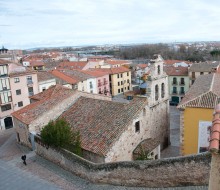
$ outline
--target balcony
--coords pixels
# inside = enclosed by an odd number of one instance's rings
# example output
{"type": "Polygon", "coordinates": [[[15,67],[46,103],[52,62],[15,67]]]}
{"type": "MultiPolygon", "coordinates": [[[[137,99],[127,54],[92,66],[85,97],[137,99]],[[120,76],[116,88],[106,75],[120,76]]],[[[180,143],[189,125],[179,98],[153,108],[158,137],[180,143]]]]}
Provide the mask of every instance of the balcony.
{"type": "Polygon", "coordinates": [[[174,95],[177,95],[177,91],[172,91],[173,96],[174,95]]]}
{"type": "Polygon", "coordinates": [[[177,85],[179,83],[175,82],[172,82],[172,85],[177,85]]]}
{"type": "Polygon", "coordinates": [[[185,82],[179,82],[179,85],[184,86],[185,84],[185,82]]]}
{"type": "Polygon", "coordinates": [[[102,86],[101,82],[99,82],[98,85],[98,87],[102,86]]]}
{"type": "Polygon", "coordinates": [[[31,80],[27,80],[27,86],[33,86],[33,81],[31,80]]]}
{"type": "Polygon", "coordinates": [[[34,92],[29,92],[29,96],[33,96],[34,94],[34,92]]]}
{"type": "Polygon", "coordinates": [[[180,91],[179,94],[181,95],[185,95],[185,91],[180,91]]]}

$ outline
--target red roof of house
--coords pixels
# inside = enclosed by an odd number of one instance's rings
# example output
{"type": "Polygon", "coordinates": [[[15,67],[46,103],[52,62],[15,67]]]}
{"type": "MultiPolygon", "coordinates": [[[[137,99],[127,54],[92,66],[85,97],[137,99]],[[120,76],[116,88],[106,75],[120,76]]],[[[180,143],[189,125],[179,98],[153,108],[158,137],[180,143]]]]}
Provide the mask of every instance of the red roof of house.
{"type": "Polygon", "coordinates": [[[55,70],[51,71],[51,74],[63,80],[64,81],[65,81],[70,84],[75,84],[79,82],[79,81],[76,77],[72,76],[71,77],[67,75],[63,72],[58,70],[55,70]]]}
{"type": "Polygon", "coordinates": [[[165,65],[164,70],[167,74],[169,76],[188,76],[188,67],[183,67],[179,66],[179,67],[170,66],[166,66],[165,65]]]}
{"type": "Polygon", "coordinates": [[[70,61],[72,62],[64,61],[66,62],[61,62],[58,66],[58,68],[65,69],[83,69],[86,65],[88,62],[86,61],[70,61]]]}
{"type": "Polygon", "coordinates": [[[141,68],[142,69],[143,69],[149,66],[146,64],[137,64],[137,67],[141,68]]]}
{"type": "Polygon", "coordinates": [[[30,61],[30,66],[44,66],[45,65],[44,62],[40,61],[30,61]]]}
{"type": "Polygon", "coordinates": [[[116,65],[121,64],[119,65],[129,64],[129,62],[125,60],[114,60],[108,59],[110,60],[106,60],[105,63],[113,65],[116,65]]]}
{"type": "Polygon", "coordinates": [[[38,94],[31,97],[36,100],[39,100],[35,102],[30,104],[19,110],[12,113],[12,116],[16,118],[26,124],[29,124],[36,119],[41,115],[50,110],[59,103],[61,102],[75,93],[76,93],[76,91],[69,89],[61,85],[55,85],[57,86],[53,86],[48,89],[38,94]]]}
{"type": "Polygon", "coordinates": [[[122,66],[118,67],[112,68],[101,68],[89,69],[93,71],[98,71],[103,72],[107,74],[115,74],[127,72],[131,71],[127,68],[122,66]]]}
{"type": "Polygon", "coordinates": [[[106,73],[101,71],[91,70],[83,70],[80,72],[82,72],[95,77],[101,77],[109,74],[106,73]]]}
{"type": "Polygon", "coordinates": [[[212,123],[212,125],[210,133],[210,138],[209,143],[210,141],[209,147],[209,151],[215,154],[219,154],[220,152],[220,120],[219,116],[220,112],[220,104],[218,104],[215,108],[214,115],[212,123]]]}
{"type": "Polygon", "coordinates": [[[176,63],[180,63],[183,62],[187,64],[193,64],[191,62],[182,60],[164,60],[164,63],[168,65],[172,65],[176,63]]]}

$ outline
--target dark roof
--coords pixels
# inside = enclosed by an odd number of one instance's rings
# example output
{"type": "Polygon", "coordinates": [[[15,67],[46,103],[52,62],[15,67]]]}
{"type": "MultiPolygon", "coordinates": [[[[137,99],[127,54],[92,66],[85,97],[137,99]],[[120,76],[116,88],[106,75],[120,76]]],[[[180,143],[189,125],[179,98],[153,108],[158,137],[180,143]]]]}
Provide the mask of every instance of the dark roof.
{"type": "Polygon", "coordinates": [[[210,72],[214,69],[212,68],[216,68],[218,67],[220,63],[218,62],[203,62],[201,63],[193,63],[189,69],[190,72],[210,72]]]}
{"type": "Polygon", "coordinates": [[[44,81],[50,80],[51,79],[55,79],[55,75],[54,77],[50,72],[43,71],[39,71],[37,72],[38,80],[39,82],[44,81]]]}
{"type": "Polygon", "coordinates": [[[84,149],[103,156],[107,153],[114,143],[119,137],[123,132],[131,121],[136,117],[140,110],[141,110],[146,106],[147,100],[146,98],[135,98],[129,103],[123,103],[108,101],[94,99],[82,97],[80,97],[71,107],[60,116],[65,118],[75,130],[80,130],[82,148],[84,149]]]}
{"type": "Polygon", "coordinates": [[[154,139],[150,138],[144,140],[140,143],[139,144],[134,150],[133,153],[139,155],[140,155],[143,150],[147,153],[148,153],[155,149],[160,143],[160,142],[154,139]]]}
{"type": "Polygon", "coordinates": [[[42,92],[31,97],[32,99],[39,100],[35,102],[30,104],[19,110],[12,113],[12,115],[21,121],[26,124],[29,124],[43,114],[51,109],[59,103],[60,103],[67,98],[74,94],[76,91],[69,89],[60,85],[55,85],[57,86],[53,86],[46,90],[42,92]]]}
{"type": "Polygon", "coordinates": [[[191,87],[182,100],[178,106],[178,108],[192,107],[196,107],[213,108],[220,102],[220,91],[219,87],[220,81],[220,74],[218,73],[211,73],[213,74],[202,75],[197,78],[195,82],[191,87]]]}

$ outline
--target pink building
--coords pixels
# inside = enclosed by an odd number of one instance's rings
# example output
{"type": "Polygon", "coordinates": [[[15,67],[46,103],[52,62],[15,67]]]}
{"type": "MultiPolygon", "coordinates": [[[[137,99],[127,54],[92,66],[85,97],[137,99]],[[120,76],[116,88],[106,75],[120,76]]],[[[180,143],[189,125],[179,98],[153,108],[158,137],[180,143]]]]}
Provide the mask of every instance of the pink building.
{"type": "Polygon", "coordinates": [[[31,96],[38,93],[38,86],[37,73],[22,66],[14,64],[10,64],[9,67],[9,72],[10,82],[12,97],[13,106],[13,110],[16,111],[29,104],[30,104],[29,96],[31,96]]]}
{"type": "Polygon", "coordinates": [[[110,92],[109,74],[108,74],[105,72],[89,70],[82,70],[84,71],[80,71],[87,74],[91,76],[96,78],[97,89],[99,94],[107,95],[109,96],[111,95],[110,92]]]}
{"type": "Polygon", "coordinates": [[[4,62],[4,63],[0,61],[0,108],[1,106],[0,113],[0,130],[8,129],[13,127],[13,121],[11,115],[14,111],[16,111],[29,104],[30,104],[29,96],[31,96],[37,93],[38,93],[38,87],[37,74],[34,72],[22,66],[12,63],[8,62],[4,62]]]}

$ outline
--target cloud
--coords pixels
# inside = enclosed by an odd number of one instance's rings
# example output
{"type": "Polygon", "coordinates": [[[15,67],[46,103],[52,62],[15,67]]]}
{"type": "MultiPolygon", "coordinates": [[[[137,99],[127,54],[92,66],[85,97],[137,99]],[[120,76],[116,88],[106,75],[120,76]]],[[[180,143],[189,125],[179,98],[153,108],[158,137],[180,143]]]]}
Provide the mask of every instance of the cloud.
{"type": "Polygon", "coordinates": [[[0,3],[0,29],[1,27],[0,45],[6,45],[10,48],[27,48],[37,46],[80,45],[88,44],[125,43],[137,43],[160,42],[208,40],[218,40],[220,36],[219,32],[220,26],[219,22],[220,14],[218,9],[220,2],[216,0],[213,0],[211,4],[208,0],[188,0],[182,1],[170,0],[166,1],[160,0],[141,0],[137,1],[133,0],[92,0],[94,1],[86,0],[50,0],[46,1],[42,0],[8,0],[0,3]],[[11,25],[11,27],[3,27],[7,25],[11,25]]]}

